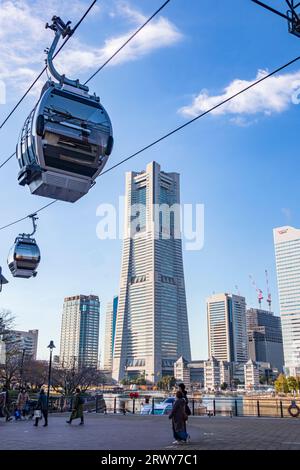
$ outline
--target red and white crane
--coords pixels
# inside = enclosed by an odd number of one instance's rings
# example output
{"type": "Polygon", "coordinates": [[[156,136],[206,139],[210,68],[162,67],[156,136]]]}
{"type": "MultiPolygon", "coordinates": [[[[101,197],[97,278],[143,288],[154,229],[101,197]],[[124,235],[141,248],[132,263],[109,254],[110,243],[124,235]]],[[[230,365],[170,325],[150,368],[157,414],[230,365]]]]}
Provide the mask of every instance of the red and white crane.
{"type": "Polygon", "coordinates": [[[262,302],[263,298],[264,300],[263,292],[262,290],[258,288],[254,279],[252,275],[249,275],[251,282],[255,289],[257,293],[257,297],[259,305],[259,308],[261,308],[262,302]]]}

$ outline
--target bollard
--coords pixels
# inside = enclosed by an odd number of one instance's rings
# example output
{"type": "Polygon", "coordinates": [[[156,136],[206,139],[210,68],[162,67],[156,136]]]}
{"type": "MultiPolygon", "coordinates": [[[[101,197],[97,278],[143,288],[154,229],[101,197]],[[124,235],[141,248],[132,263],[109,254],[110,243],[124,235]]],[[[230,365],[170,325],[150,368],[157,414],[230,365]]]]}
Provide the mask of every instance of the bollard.
{"type": "Polygon", "coordinates": [[[283,404],[281,400],[280,401],[280,408],[281,418],[283,418],[284,417],[283,404]]]}
{"type": "Polygon", "coordinates": [[[152,412],[151,412],[153,416],[155,414],[154,409],[155,411],[155,399],[153,396],[152,401],[152,412]]]}
{"type": "Polygon", "coordinates": [[[213,403],[213,416],[216,416],[216,402],[214,398],[213,403]]]}
{"type": "Polygon", "coordinates": [[[236,398],[235,400],[235,415],[237,418],[238,414],[238,406],[236,398]]]}
{"type": "Polygon", "coordinates": [[[117,409],[116,411],[117,400],[115,396],[114,401],[114,414],[116,414],[116,413],[117,409]]]}
{"type": "Polygon", "coordinates": [[[193,397],[192,402],[192,415],[195,416],[195,401],[193,397]]]}
{"type": "Polygon", "coordinates": [[[135,414],[135,398],[133,398],[133,406],[132,413],[135,414]]]}
{"type": "Polygon", "coordinates": [[[262,416],[260,414],[260,404],[258,399],[257,402],[257,417],[258,417],[262,416]]]}

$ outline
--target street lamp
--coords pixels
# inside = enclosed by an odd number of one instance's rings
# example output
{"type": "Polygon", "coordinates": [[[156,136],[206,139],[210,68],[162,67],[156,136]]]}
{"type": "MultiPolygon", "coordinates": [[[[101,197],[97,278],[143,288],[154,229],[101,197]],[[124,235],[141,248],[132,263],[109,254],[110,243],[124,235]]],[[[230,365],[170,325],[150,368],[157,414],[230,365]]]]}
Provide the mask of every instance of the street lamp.
{"type": "Polygon", "coordinates": [[[25,346],[22,350],[21,364],[20,371],[20,387],[22,390],[23,386],[23,380],[24,364],[24,360],[26,352],[25,346]]]}
{"type": "Polygon", "coordinates": [[[52,360],[52,356],[53,350],[55,347],[54,342],[55,341],[51,340],[49,345],[47,346],[50,350],[49,368],[48,375],[48,383],[47,400],[47,412],[49,409],[49,400],[50,392],[51,376],[52,360]]]}

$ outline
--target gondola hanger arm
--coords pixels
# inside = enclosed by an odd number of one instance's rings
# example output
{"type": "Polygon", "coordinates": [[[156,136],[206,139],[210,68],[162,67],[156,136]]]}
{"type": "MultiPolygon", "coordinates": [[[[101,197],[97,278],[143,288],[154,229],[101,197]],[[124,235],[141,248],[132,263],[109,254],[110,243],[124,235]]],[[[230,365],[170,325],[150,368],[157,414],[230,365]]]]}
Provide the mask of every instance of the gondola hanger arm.
{"type": "Polygon", "coordinates": [[[56,48],[57,48],[60,39],[72,36],[74,32],[70,26],[71,22],[69,21],[66,23],[63,22],[60,17],[54,16],[52,19],[52,24],[46,23],[46,29],[50,29],[55,32],[55,36],[51,46],[46,52],[47,56],[46,62],[48,69],[53,77],[62,85],[65,84],[77,88],[81,89],[88,92],[90,90],[87,86],[80,84],[79,80],[72,80],[61,74],[58,71],[55,67],[53,62],[56,48]]]}

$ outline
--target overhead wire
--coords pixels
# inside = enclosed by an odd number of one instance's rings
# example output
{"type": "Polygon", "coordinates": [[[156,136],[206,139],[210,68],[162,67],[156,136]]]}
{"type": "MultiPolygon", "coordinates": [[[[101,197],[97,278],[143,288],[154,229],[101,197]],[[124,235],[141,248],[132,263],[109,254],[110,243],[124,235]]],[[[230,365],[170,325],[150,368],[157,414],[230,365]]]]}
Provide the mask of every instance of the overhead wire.
{"type": "MultiPolygon", "coordinates": [[[[23,101],[45,72],[47,70],[47,66],[46,65],[29,87],[16,104],[13,108],[1,123],[0,126],[0,131],[23,101]]],[[[72,35],[68,36],[67,37],[64,41],[60,47],[56,52],[53,57],[53,59],[55,59],[73,35],[97,2],[97,0],[94,0],[77,23],[73,29],[72,31],[72,35]]]]}
{"type": "MultiPolygon", "coordinates": [[[[161,11],[169,4],[171,0],[167,0],[135,31],[105,62],[88,78],[88,80],[83,84],[86,85],[99,73],[130,43],[161,11]]],[[[1,122],[0,129],[1,129],[17,109],[22,102],[42,76],[47,70],[47,65],[44,68],[27,90],[11,111],[2,123],[1,122]]],[[[97,0],[95,0],[90,6],[81,19],[76,25],[73,30],[72,35],[73,35],[94,5],[97,0]]],[[[56,53],[55,52],[54,59],[69,40],[71,36],[68,36],[56,53]]],[[[12,157],[12,156],[0,164],[0,170],[12,157]]]]}
{"type": "MultiPolygon", "coordinates": [[[[238,92],[223,100],[214,106],[208,109],[194,118],[188,121],[182,125],[177,127],[171,131],[165,134],[142,148],[136,152],[121,160],[117,163],[101,173],[99,177],[103,176],[108,173],[112,171],[121,165],[139,155],[175,134],[179,132],[190,125],[224,105],[233,100],[239,96],[275,75],[300,60],[300,55],[292,60],[281,66],[277,68],[271,72],[256,80],[242,89],[238,92]]],[[[4,226],[0,227],[0,231],[12,226],[24,220],[32,215],[32,211],[31,213],[4,226]]],[[[55,200],[35,211],[37,214],[59,201],[55,200]]]]}
{"type": "Polygon", "coordinates": [[[104,62],[90,77],[84,84],[85,85],[86,85],[101,71],[132,41],[157,15],[164,9],[171,0],[167,0],[140,26],[122,45],[113,53],[113,55],[104,62]]]}

